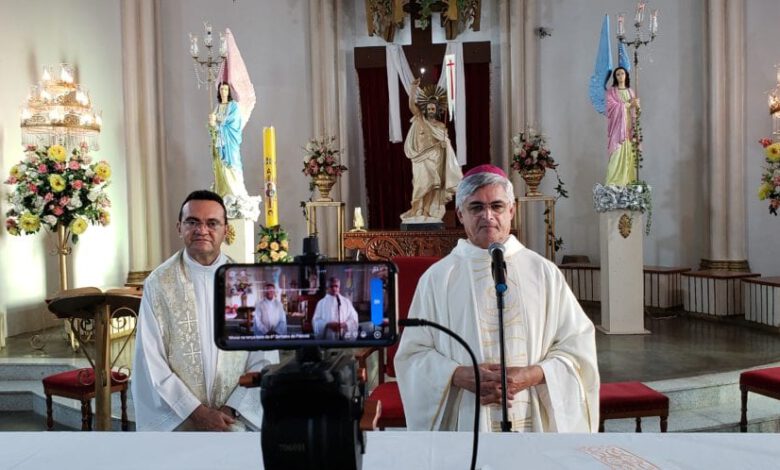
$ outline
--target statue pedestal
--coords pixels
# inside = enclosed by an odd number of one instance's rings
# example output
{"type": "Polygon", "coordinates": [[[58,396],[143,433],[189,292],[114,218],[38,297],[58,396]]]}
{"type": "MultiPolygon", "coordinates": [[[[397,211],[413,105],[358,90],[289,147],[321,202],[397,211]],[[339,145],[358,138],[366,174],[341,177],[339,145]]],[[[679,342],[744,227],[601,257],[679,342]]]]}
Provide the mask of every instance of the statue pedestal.
{"type": "Polygon", "coordinates": [[[231,258],[237,263],[254,263],[255,239],[255,233],[254,222],[250,219],[229,219],[228,224],[233,228],[235,235],[235,239],[233,243],[229,245],[223,242],[222,251],[231,258]]]}
{"type": "Polygon", "coordinates": [[[601,294],[601,324],[598,329],[607,334],[646,334],[650,332],[644,328],[644,319],[643,244],[643,232],[642,215],[639,211],[614,210],[600,214],[601,294]],[[629,224],[629,216],[632,220],[629,224]]]}

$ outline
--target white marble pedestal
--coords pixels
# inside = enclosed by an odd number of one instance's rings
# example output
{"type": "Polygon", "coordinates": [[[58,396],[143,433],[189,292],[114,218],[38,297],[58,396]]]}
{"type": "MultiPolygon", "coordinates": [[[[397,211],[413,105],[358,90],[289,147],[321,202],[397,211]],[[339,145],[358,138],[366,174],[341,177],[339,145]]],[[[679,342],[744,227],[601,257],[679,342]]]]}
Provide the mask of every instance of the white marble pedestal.
{"type": "Polygon", "coordinates": [[[601,265],[600,272],[601,324],[598,329],[607,334],[645,334],[650,333],[644,327],[643,228],[641,212],[622,210],[617,210],[600,213],[600,247],[601,265]],[[627,230],[627,220],[631,218],[630,230],[627,230]]]}
{"type": "Polygon", "coordinates": [[[236,236],[232,244],[223,243],[222,247],[222,251],[233,260],[237,263],[254,263],[255,239],[255,231],[254,222],[250,219],[229,219],[228,222],[235,232],[236,236]]]}

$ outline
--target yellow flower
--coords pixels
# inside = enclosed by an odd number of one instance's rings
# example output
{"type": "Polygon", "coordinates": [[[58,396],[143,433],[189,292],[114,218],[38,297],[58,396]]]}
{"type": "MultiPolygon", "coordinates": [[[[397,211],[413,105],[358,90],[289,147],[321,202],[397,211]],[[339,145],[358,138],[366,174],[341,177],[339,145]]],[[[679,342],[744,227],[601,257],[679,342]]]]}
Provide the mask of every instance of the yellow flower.
{"type": "Polygon", "coordinates": [[[777,142],[770,145],[765,148],[765,154],[768,161],[775,162],[780,162],[780,142],[777,142]]]}
{"type": "Polygon", "coordinates": [[[97,176],[103,180],[108,180],[111,175],[111,169],[108,163],[104,161],[95,164],[94,171],[97,176]]]}
{"type": "Polygon", "coordinates": [[[19,165],[15,165],[11,168],[10,172],[10,176],[19,179],[23,176],[23,173],[20,168],[19,165]]]}
{"type": "Polygon", "coordinates": [[[109,211],[101,210],[99,212],[99,221],[101,225],[105,226],[110,224],[111,219],[109,211]]]}
{"type": "Polygon", "coordinates": [[[265,235],[261,238],[262,243],[263,242],[269,242],[270,240],[269,236],[265,235]]]}
{"type": "Polygon", "coordinates": [[[286,258],[288,254],[287,251],[282,250],[282,251],[277,252],[279,253],[279,258],[282,259],[286,258]]]}
{"type": "Polygon", "coordinates": [[[278,243],[274,241],[270,243],[270,249],[274,251],[278,251],[279,249],[280,248],[278,243]]]}
{"type": "Polygon", "coordinates": [[[270,258],[266,255],[262,255],[260,259],[261,262],[269,262],[270,260],[270,258]]]}
{"type": "Polygon", "coordinates": [[[288,241],[286,240],[282,240],[280,243],[282,248],[285,250],[287,250],[289,246],[288,241]]]}
{"type": "Polygon", "coordinates": [[[258,249],[261,250],[267,249],[268,245],[267,241],[261,241],[258,245],[258,249]]]}
{"type": "Polygon", "coordinates": [[[279,256],[278,252],[274,251],[273,250],[270,254],[270,257],[272,261],[278,261],[279,257],[279,256]]]}
{"type": "Polygon", "coordinates": [[[18,226],[14,225],[10,225],[6,227],[9,234],[14,236],[18,236],[20,234],[18,226]]]}
{"type": "Polygon", "coordinates": [[[52,145],[48,150],[48,156],[53,159],[59,162],[65,162],[67,155],[67,151],[63,146],[59,145],[52,145]]]}
{"type": "Polygon", "coordinates": [[[759,200],[763,200],[767,199],[772,192],[773,191],[773,187],[770,183],[766,182],[764,182],[759,186],[758,191],[758,196],[759,200]]]}
{"type": "Polygon", "coordinates": [[[70,227],[71,232],[76,235],[80,235],[84,233],[88,227],[87,221],[84,218],[78,217],[71,222],[70,227]]]}
{"type": "Polygon", "coordinates": [[[59,192],[63,191],[66,187],[66,181],[61,175],[55,174],[51,174],[48,178],[49,184],[51,185],[53,192],[59,192]]]}
{"type": "Polygon", "coordinates": [[[28,212],[23,213],[19,220],[19,225],[24,232],[30,233],[37,232],[40,227],[40,220],[38,216],[28,212]]]}

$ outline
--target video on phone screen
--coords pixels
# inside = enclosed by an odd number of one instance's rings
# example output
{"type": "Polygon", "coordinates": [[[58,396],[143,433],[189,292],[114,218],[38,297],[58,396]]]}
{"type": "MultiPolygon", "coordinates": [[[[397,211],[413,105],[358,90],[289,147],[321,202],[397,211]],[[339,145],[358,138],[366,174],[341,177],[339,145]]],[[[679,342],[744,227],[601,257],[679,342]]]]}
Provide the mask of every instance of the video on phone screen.
{"type": "Polygon", "coordinates": [[[382,263],[290,265],[242,265],[228,266],[224,273],[224,320],[220,334],[225,344],[237,346],[278,344],[312,342],[319,344],[377,342],[395,337],[393,310],[395,300],[392,290],[393,279],[388,264],[382,263]]]}

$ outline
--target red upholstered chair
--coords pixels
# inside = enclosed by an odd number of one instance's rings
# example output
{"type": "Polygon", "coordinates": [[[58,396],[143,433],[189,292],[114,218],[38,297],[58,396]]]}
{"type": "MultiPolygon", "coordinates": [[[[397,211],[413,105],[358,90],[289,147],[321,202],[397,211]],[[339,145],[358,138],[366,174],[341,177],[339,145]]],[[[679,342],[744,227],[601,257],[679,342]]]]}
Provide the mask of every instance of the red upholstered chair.
{"type": "MultiPolygon", "coordinates": [[[[43,384],[47,410],[47,429],[51,430],[53,426],[52,397],[54,395],[79,400],[82,406],[82,431],[92,430],[92,416],[91,399],[95,397],[95,379],[94,368],[84,368],[64,372],[48,376],[43,379],[43,384]]],[[[123,431],[128,431],[127,400],[128,376],[120,372],[112,371],[112,382],[111,393],[120,392],[121,406],[121,427],[123,431]]]]}
{"type": "Polygon", "coordinates": [[[667,432],[667,420],[669,408],[669,401],[668,397],[637,381],[629,382],[602,383],[600,387],[600,415],[599,432],[604,432],[604,421],[608,419],[636,418],[636,432],[641,432],[641,417],[654,416],[660,416],[660,432],[667,432]]]}
{"type": "Polygon", "coordinates": [[[748,392],[752,392],[780,400],[780,367],[774,367],[742,372],[740,376],[741,404],[741,409],[740,432],[747,432],[747,404],[748,392]]]}
{"type": "MultiPolygon", "coordinates": [[[[376,352],[378,356],[378,385],[369,395],[368,399],[381,402],[381,414],[376,425],[381,429],[388,427],[406,427],[406,422],[397,382],[387,379],[394,379],[396,375],[393,362],[397,348],[397,344],[384,349],[376,348],[367,348],[360,351],[356,356],[364,378],[367,374],[367,360],[370,355],[376,352]]],[[[391,260],[398,266],[398,320],[407,318],[412,300],[420,277],[430,266],[440,259],[439,257],[396,257],[391,260]]]]}

